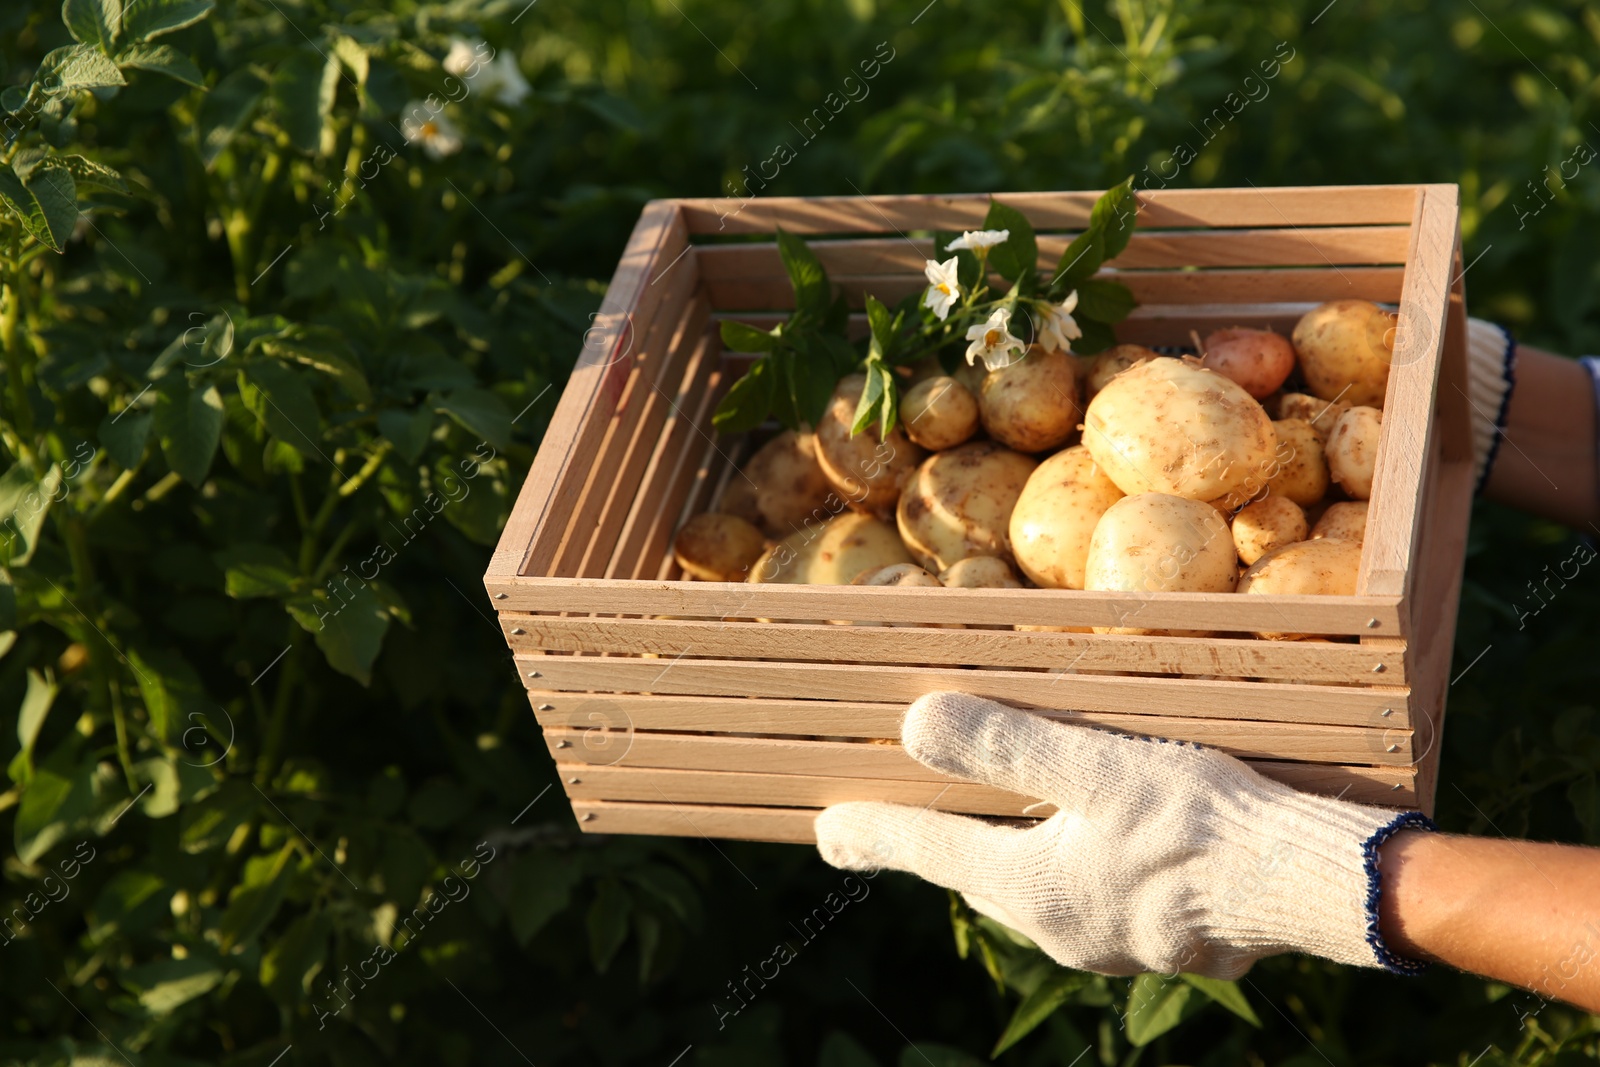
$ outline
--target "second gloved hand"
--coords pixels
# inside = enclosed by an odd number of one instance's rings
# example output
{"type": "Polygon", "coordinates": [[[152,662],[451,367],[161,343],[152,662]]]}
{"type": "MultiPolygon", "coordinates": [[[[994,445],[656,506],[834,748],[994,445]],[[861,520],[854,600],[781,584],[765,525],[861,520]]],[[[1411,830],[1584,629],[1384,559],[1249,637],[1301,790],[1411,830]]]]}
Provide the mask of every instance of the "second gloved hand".
{"type": "Polygon", "coordinates": [[[1394,957],[1383,945],[1378,926],[1378,845],[1399,828],[1432,826],[1424,817],[1304,794],[1260,776],[1230,755],[1192,745],[1139,738],[1067,725],[961,693],[937,693],[912,704],[902,730],[907,753],[935,770],[1049,801],[1059,810],[1025,830],[941,812],[880,803],[846,803],[827,808],[816,820],[818,847],[827,862],[846,869],[899,868],[963,893],[973,908],[1025,935],[1064,966],[1116,975],[1182,971],[1223,978],[1237,978],[1259,957],[1298,950],[1343,963],[1412,971],[1420,965],[1394,957]]]}

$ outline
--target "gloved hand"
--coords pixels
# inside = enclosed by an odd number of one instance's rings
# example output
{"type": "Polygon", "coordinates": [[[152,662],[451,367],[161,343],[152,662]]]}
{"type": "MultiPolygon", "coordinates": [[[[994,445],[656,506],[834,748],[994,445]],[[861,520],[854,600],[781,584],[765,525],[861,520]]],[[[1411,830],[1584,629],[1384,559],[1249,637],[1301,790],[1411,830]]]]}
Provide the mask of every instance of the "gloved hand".
{"type": "Polygon", "coordinates": [[[999,825],[969,817],[884,803],[854,802],[829,807],[815,820],[819,851],[831,865],[852,870],[899,868],[961,893],[976,910],[1025,935],[1063,966],[1115,975],[1178,971],[1235,979],[1261,957],[1293,951],[1408,973],[1422,968],[1387,951],[1378,927],[1378,846],[1399,828],[1434,828],[1420,812],[1402,813],[1306,794],[1260,776],[1230,755],[1191,744],[1134,737],[1064,724],[976,697],[950,692],[926,695],[912,705],[901,729],[906,752],[934,770],[1050,801],[1058,811],[1029,829],[999,825]]]}

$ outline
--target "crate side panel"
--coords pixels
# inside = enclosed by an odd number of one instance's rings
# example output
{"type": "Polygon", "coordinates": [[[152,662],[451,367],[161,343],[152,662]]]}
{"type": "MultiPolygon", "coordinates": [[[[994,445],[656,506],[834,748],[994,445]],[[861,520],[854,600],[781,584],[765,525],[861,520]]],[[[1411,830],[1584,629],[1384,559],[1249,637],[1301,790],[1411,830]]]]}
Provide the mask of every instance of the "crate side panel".
{"type": "Polygon", "coordinates": [[[663,291],[649,282],[689,247],[681,211],[671,202],[652,202],[643,212],[614,275],[594,327],[586,335],[585,349],[570,377],[487,570],[487,579],[543,571],[548,565],[573,508],[587,481],[587,461],[599,444],[626,381],[637,336],[652,323],[663,291]]]}

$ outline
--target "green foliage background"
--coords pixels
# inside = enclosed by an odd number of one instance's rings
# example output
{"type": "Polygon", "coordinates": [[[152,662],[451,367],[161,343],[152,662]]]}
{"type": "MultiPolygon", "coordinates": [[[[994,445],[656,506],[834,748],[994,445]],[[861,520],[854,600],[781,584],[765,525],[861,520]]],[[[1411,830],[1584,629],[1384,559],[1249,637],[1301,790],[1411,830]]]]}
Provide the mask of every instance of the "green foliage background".
{"type": "MultiPolygon", "coordinates": [[[[25,124],[117,170],[127,191],[74,164],[78,209],[44,204],[34,229],[65,244],[48,252],[8,216],[4,225],[0,822],[10,823],[0,900],[0,1063],[157,1064],[818,1064],[821,1067],[981,1063],[1006,1032],[1002,1063],[1504,1064],[1589,1062],[1597,1057],[1596,1020],[1439,969],[1416,981],[1288,958],[1261,963],[1239,986],[1092,979],[1059,971],[937,890],[889,873],[841,911],[765,988],[751,982],[743,1009],[729,988],[820,905],[843,879],[804,848],[579,836],[563,800],[477,580],[641,205],[653,195],[713,195],[789,141],[797,157],[771,182],[771,193],[1101,188],[1190,147],[1172,185],[1460,181],[1464,192],[1470,306],[1557,350],[1600,349],[1600,178],[1587,169],[1534,199],[1546,169],[1597,142],[1600,16],[1592,6],[1507,1],[225,0],[119,85],[71,95],[25,124]],[[449,108],[465,146],[433,161],[397,128],[408,100],[451,91],[440,63],[452,35],[484,38],[516,59],[534,91],[514,107],[475,92],[449,108]],[[895,57],[811,144],[792,129],[884,41],[895,57]],[[1204,121],[1233,92],[1258,95],[1206,141],[1204,121]]],[[[1482,505],[1475,519],[1452,693],[1439,819],[1448,829],[1600,843],[1592,652],[1600,595],[1589,571],[1534,600],[1573,549],[1573,532],[1482,505]]],[[[0,8],[4,84],[25,87],[50,49],[73,43],[54,0],[0,8]]],[[[205,5],[194,0],[128,0],[128,19],[205,5]]],[[[69,3],[93,41],[95,15],[119,6],[69,3]]],[[[40,132],[5,148],[14,166],[40,132]]]]}

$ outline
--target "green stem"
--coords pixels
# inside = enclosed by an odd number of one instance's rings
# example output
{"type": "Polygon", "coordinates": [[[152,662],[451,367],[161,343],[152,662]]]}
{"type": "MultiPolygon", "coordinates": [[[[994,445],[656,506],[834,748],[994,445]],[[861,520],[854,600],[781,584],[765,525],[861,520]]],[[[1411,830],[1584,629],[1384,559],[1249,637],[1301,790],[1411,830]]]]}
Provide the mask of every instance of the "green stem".
{"type": "Polygon", "coordinates": [[[106,685],[105,691],[110,704],[116,733],[118,758],[131,793],[137,795],[139,791],[132,761],[128,725],[119,690],[114,679],[96,663],[97,673],[103,674],[106,685]]]}
{"type": "Polygon", "coordinates": [[[336,561],[339,555],[358,528],[358,524],[353,522],[346,525],[339,533],[310,576],[313,585],[320,583],[336,561]]]}
{"type": "Polygon", "coordinates": [[[174,472],[170,472],[149,488],[144,495],[143,499],[149,502],[158,502],[169,492],[183,482],[182,476],[174,472]]]}
{"type": "Polygon", "coordinates": [[[88,513],[86,522],[91,525],[98,519],[100,515],[122,495],[137,477],[139,467],[124,469],[113,482],[101,498],[88,513]]]}
{"type": "Polygon", "coordinates": [[[3,349],[12,409],[12,418],[19,432],[12,448],[18,452],[18,459],[37,472],[37,459],[31,443],[34,431],[33,413],[28,392],[27,368],[24,363],[24,354],[18,328],[22,309],[21,286],[25,284],[20,268],[15,266],[19,256],[18,234],[13,230],[10,237],[4,285],[0,295],[4,307],[0,311],[0,349],[3,349]]]}
{"type": "Polygon", "coordinates": [[[325,528],[339,502],[355,493],[378,471],[392,446],[386,439],[379,443],[360,470],[349,478],[325,498],[312,522],[310,533],[313,537],[319,536],[325,528]]]}
{"type": "Polygon", "coordinates": [[[290,700],[300,677],[304,630],[291,619],[289,640],[291,647],[284,660],[283,672],[280,677],[261,752],[258,757],[255,778],[257,785],[264,787],[270,782],[280,763],[288,725],[290,700]]]}

